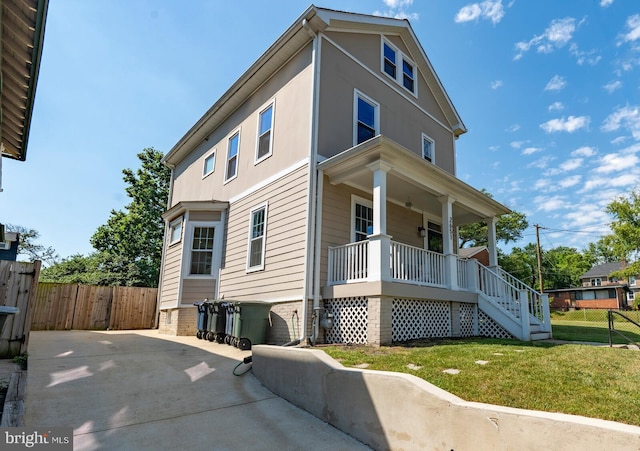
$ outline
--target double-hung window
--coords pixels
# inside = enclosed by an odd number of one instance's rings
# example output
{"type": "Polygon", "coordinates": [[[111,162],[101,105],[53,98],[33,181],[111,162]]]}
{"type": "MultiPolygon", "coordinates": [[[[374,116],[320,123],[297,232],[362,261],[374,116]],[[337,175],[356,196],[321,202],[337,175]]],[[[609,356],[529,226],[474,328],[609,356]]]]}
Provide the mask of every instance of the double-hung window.
{"type": "Polygon", "coordinates": [[[435,163],[435,144],[433,140],[429,137],[423,133],[422,136],[422,155],[424,159],[432,163],[435,163]]]}
{"type": "Polygon", "coordinates": [[[228,141],[227,158],[227,164],[225,176],[225,182],[231,180],[237,176],[240,133],[240,131],[237,131],[230,137],[228,141]]]}
{"type": "Polygon", "coordinates": [[[355,92],[354,107],[355,116],[354,125],[354,146],[368,140],[379,134],[379,104],[357,91],[355,92]]]}
{"type": "Polygon", "coordinates": [[[203,165],[203,178],[210,174],[214,172],[215,166],[215,160],[216,152],[214,149],[209,155],[205,157],[203,165]]]}
{"type": "Polygon", "coordinates": [[[415,76],[417,72],[416,64],[406,55],[402,51],[385,39],[383,37],[382,42],[382,71],[391,78],[398,84],[402,86],[408,91],[417,96],[415,76]]]}
{"type": "Polygon", "coordinates": [[[273,139],[272,132],[273,128],[274,104],[272,103],[259,113],[258,128],[258,138],[256,156],[256,163],[266,158],[272,154],[272,145],[273,139]]]}
{"type": "Polygon", "coordinates": [[[190,268],[189,275],[211,275],[212,271],[214,243],[214,227],[205,227],[195,226],[193,229],[193,236],[191,250],[190,268]]]}
{"type": "Polygon", "coordinates": [[[255,271],[264,269],[266,228],[267,218],[267,209],[268,205],[264,204],[250,211],[250,217],[249,240],[247,262],[247,271],[255,271]]]}
{"type": "Polygon", "coordinates": [[[367,239],[367,237],[373,233],[373,206],[371,201],[359,197],[353,196],[352,199],[352,235],[351,239],[355,242],[363,241],[367,239]]]}

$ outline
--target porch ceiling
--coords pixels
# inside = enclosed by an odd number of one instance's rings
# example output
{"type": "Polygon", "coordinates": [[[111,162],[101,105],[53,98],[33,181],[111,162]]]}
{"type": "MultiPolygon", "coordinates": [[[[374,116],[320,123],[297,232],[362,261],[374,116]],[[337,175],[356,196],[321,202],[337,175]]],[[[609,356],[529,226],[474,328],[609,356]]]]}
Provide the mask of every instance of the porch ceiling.
{"type": "Polygon", "coordinates": [[[441,197],[446,196],[453,198],[453,217],[455,225],[464,225],[508,213],[509,209],[447,172],[432,164],[385,136],[380,135],[368,141],[345,151],[318,164],[318,168],[324,171],[332,184],[345,184],[370,193],[373,186],[373,171],[367,166],[380,161],[391,167],[387,175],[387,201],[406,206],[409,201],[413,210],[425,212],[433,217],[441,217],[441,197]]]}

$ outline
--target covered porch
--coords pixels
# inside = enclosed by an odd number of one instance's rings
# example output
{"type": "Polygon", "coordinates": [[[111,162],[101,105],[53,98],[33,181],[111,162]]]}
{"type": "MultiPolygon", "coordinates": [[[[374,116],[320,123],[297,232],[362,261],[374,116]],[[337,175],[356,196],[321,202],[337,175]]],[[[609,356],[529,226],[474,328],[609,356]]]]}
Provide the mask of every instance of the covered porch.
{"type": "MultiPolygon", "coordinates": [[[[441,301],[462,303],[475,316],[473,331],[477,334],[479,308],[513,336],[523,339],[531,339],[530,315],[542,324],[545,319],[545,302],[541,295],[501,270],[497,263],[496,223],[499,216],[509,212],[508,208],[395,142],[383,136],[379,136],[319,163],[320,179],[332,186],[344,186],[370,196],[370,202],[356,200],[352,202],[350,239],[340,243],[323,240],[326,256],[326,269],[322,292],[324,299],[346,299],[368,295],[368,302],[374,301],[378,313],[373,315],[391,316],[392,305],[400,304],[398,299],[414,299],[424,301],[441,301]],[[475,260],[459,257],[457,246],[457,230],[460,226],[481,221],[487,223],[489,262],[488,268],[475,260]],[[398,234],[398,239],[389,233],[389,223],[398,234]],[[410,224],[408,218],[420,218],[419,222],[410,224]]],[[[393,332],[383,332],[380,340],[390,342],[393,332]]]]}

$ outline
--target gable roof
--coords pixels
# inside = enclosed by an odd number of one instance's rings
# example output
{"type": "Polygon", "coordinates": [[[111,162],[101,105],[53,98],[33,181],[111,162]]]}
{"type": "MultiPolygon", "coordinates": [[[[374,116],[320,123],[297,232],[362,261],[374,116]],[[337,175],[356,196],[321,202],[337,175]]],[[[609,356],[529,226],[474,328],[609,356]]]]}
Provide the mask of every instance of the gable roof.
{"type": "Polygon", "coordinates": [[[606,263],[594,266],[590,270],[583,274],[580,278],[601,277],[608,277],[612,272],[617,271],[623,268],[623,262],[613,262],[611,263],[606,263]]]}
{"type": "Polygon", "coordinates": [[[162,161],[172,168],[235,111],[290,58],[313,40],[315,35],[326,30],[371,31],[398,35],[402,38],[439,105],[442,109],[452,130],[456,137],[468,131],[463,123],[419,42],[408,20],[345,12],[322,8],[311,5],[292,24],[209,109],[173,147],[165,156],[162,161]]]}
{"type": "Polygon", "coordinates": [[[458,255],[462,258],[470,258],[484,251],[488,252],[488,248],[485,246],[473,246],[475,247],[464,248],[460,248],[458,251],[458,255]]]}

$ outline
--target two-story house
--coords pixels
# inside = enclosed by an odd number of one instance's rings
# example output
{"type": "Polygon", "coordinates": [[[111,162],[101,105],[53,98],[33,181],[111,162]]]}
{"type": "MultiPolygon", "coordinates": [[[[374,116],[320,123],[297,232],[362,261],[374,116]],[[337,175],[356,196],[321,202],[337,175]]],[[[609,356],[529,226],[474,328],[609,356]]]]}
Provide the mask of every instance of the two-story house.
{"type": "Polygon", "coordinates": [[[382,344],[424,337],[474,336],[512,336],[523,339],[549,336],[548,306],[541,296],[498,268],[495,226],[498,217],[510,210],[456,177],[455,140],[467,131],[408,21],[309,7],[167,153],[163,161],[172,169],[169,207],[164,216],[167,225],[159,293],[160,331],[177,334],[194,334],[196,314],[192,303],[204,299],[261,300],[273,303],[269,342],[284,343],[295,338],[316,341],[382,344]],[[488,223],[489,267],[458,255],[456,233],[459,226],[480,221],[488,223]],[[321,328],[328,314],[333,315],[333,328],[321,328]]]}
{"type": "Polygon", "coordinates": [[[581,286],[573,288],[550,290],[546,290],[551,299],[551,308],[558,310],[565,310],[573,308],[604,309],[627,309],[633,305],[636,296],[640,296],[640,285],[634,276],[622,279],[612,276],[611,274],[624,268],[626,264],[625,262],[613,262],[596,265],[580,276],[581,286]]]}

